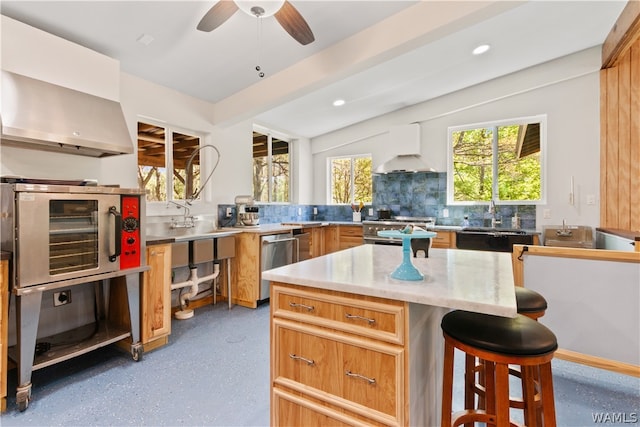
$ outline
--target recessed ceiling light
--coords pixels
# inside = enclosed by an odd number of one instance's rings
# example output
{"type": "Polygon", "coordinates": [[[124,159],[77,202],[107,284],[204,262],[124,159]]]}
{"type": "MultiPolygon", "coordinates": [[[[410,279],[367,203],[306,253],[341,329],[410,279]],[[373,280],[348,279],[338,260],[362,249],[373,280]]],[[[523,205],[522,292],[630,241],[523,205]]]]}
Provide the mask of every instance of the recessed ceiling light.
{"type": "Polygon", "coordinates": [[[478,46],[471,52],[475,55],[480,55],[486,52],[490,49],[490,45],[486,44],[483,44],[478,46]]]}
{"type": "Polygon", "coordinates": [[[338,99],[333,102],[333,106],[337,107],[339,106],[343,106],[345,104],[345,100],[343,99],[338,99]]]}

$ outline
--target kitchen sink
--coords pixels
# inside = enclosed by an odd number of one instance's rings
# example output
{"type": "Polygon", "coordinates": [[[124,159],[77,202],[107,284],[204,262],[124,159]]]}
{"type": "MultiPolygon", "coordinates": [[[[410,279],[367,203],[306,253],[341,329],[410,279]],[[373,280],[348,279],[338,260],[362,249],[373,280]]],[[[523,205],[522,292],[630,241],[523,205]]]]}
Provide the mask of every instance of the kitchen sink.
{"type": "Polygon", "coordinates": [[[521,229],[506,229],[486,227],[467,227],[456,232],[456,245],[458,249],[483,250],[487,251],[512,252],[512,248],[514,244],[518,244],[533,245],[533,234],[521,229]]]}
{"type": "Polygon", "coordinates": [[[544,230],[544,245],[547,246],[567,247],[584,248],[589,249],[594,248],[593,232],[591,226],[570,226],[565,225],[561,226],[547,226],[544,230]]]}
{"type": "Polygon", "coordinates": [[[182,227],[176,228],[169,222],[153,223],[147,224],[147,236],[172,238],[177,242],[204,239],[223,237],[239,233],[237,230],[224,230],[215,228],[213,221],[203,220],[193,220],[193,227],[182,227]]]}

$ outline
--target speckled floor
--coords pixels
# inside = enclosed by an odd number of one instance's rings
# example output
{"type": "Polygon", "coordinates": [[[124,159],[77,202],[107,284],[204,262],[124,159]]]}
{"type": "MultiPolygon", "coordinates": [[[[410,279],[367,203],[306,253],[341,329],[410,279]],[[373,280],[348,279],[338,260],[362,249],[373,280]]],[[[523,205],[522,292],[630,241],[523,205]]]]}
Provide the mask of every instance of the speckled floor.
{"type": "MultiPolygon", "coordinates": [[[[194,318],[184,321],[173,321],[169,345],[146,354],[140,363],[133,362],[129,354],[115,348],[108,347],[32,373],[33,399],[25,412],[17,411],[15,403],[16,370],[9,372],[8,410],[0,419],[0,425],[4,426],[269,426],[269,305],[252,310],[236,306],[229,312],[224,304],[197,309],[194,318]]],[[[616,374],[555,359],[553,367],[558,426],[625,425],[640,425],[640,379],[616,374]],[[603,417],[597,423],[593,417],[603,417]]]]}

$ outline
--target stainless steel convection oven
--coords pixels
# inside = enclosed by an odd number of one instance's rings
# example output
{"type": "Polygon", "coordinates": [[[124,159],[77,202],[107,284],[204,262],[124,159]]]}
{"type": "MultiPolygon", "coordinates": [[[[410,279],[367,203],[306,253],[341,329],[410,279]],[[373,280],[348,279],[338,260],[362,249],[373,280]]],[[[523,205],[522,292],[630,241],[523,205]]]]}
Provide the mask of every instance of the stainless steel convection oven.
{"type": "Polygon", "coordinates": [[[134,360],[139,360],[142,354],[139,313],[140,289],[140,274],[146,270],[144,231],[145,201],[143,193],[136,189],[92,185],[86,182],[68,182],[3,178],[0,188],[1,202],[0,225],[0,239],[1,249],[12,253],[11,278],[11,301],[15,303],[15,345],[9,348],[9,356],[17,363],[18,371],[17,403],[20,410],[26,409],[31,396],[31,374],[33,370],[45,367],[121,340],[131,336],[131,352],[134,360]],[[126,286],[126,303],[129,314],[130,328],[109,324],[109,297],[112,286],[126,286]],[[40,321],[41,313],[50,309],[58,310],[55,325],[40,321]],[[76,306],[75,315],[64,315],[64,311],[73,295],[83,296],[72,301],[76,306]],[[42,337],[39,328],[52,330],[54,335],[42,337]],[[77,314],[93,311],[87,320],[77,314]],[[55,345],[64,341],[66,345],[55,345]]]}

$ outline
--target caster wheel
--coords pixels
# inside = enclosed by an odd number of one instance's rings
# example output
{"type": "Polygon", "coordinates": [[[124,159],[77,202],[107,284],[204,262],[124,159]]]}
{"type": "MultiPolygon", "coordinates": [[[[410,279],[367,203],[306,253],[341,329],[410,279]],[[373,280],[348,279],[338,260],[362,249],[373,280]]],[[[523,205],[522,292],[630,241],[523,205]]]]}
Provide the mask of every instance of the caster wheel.
{"type": "Polygon", "coordinates": [[[137,362],[141,360],[143,356],[143,348],[141,347],[136,347],[132,349],[132,356],[133,360],[137,362]]]}

